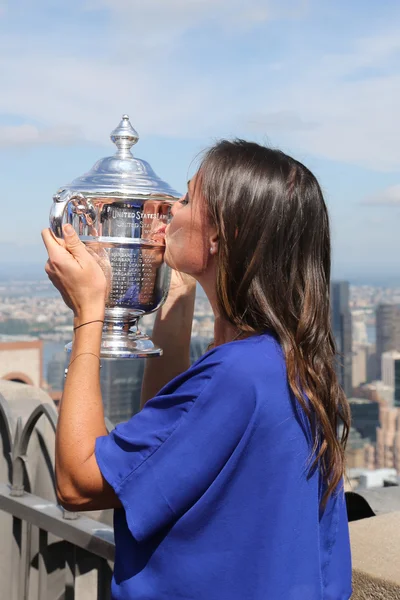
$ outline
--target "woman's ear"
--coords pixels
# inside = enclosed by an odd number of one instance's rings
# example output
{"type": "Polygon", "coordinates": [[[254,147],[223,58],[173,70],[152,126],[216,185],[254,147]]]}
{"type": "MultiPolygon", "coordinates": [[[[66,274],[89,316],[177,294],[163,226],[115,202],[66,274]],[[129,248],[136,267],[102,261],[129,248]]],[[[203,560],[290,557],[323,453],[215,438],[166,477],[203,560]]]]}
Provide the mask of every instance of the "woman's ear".
{"type": "Polygon", "coordinates": [[[210,254],[212,255],[216,255],[218,251],[219,236],[218,235],[215,231],[210,237],[209,239],[210,243],[210,254]]]}

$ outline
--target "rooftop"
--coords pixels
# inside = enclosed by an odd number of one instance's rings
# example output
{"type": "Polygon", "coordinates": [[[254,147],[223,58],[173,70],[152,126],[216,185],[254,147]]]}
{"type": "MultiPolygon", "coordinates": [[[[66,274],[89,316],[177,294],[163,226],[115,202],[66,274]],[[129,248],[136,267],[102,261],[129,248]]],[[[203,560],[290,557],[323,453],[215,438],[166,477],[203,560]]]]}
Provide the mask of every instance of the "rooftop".
{"type": "Polygon", "coordinates": [[[40,339],[38,337],[26,335],[14,335],[0,334],[0,343],[22,342],[26,342],[37,341],[40,339]]]}
{"type": "MultiPolygon", "coordinates": [[[[51,399],[43,390],[27,385],[0,380],[0,441],[3,450],[0,454],[0,525],[2,533],[0,540],[0,584],[3,598],[23,598],[27,600],[57,599],[76,598],[110,600],[110,585],[114,555],[114,542],[111,511],[81,514],[69,513],[57,505],[54,483],[54,436],[57,420],[57,412],[51,399]]],[[[346,495],[349,518],[353,560],[354,600],[400,600],[400,487],[393,487],[353,492],[346,495]]]]}
{"type": "Polygon", "coordinates": [[[360,405],[367,404],[377,404],[374,400],[363,398],[350,397],[348,400],[350,404],[360,405]]]}

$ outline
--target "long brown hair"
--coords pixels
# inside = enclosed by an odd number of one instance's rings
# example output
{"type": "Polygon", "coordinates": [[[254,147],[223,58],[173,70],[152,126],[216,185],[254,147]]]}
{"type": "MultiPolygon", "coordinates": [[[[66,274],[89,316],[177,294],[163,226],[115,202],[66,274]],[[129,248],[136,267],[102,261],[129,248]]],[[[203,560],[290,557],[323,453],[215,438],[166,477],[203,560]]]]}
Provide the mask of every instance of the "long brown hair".
{"type": "Polygon", "coordinates": [[[244,333],[253,333],[269,330],[276,334],[284,351],[290,388],[307,415],[313,435],[312,469],[318,465],[324,477],[326,491],[322,500],[323,505],[342,479],[345,468],[344,452],[350,425],[350,409],[343,391],[338,382],[334,367],[335,349],[331,327],[330,304],[330,285],[331,251],[328,213],[319,184],[313,174],[302,164],[280,151],[242,140],[230,141],[223,140],[209,150],[201,162],[198,179],[211,222],[215,224],[219,235],[217,281],[219,308],[226,319],[244,333]],[[338,432],[340,423],[343,424],[341,438],[338,432]]]}

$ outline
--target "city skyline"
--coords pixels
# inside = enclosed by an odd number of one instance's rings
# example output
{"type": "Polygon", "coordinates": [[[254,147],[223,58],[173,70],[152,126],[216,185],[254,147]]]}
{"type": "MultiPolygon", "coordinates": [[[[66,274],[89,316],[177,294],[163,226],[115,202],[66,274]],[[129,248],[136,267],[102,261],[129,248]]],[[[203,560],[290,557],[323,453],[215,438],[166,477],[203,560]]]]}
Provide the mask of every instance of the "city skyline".
{"type": "MultiPolygon", "coordinates": [[[[347,281],[332,281],[331,289],[332,303],[332,331],[335,337],[337,354],[336,367],[339,381],[349,400],[352,413],[352,425],[346,455],[349,468],[398,468],[398,443],[400,431],[400,348],[398,336],[391,335],[400,328],[400,287],[350,286],[347,281]],[[383,372],[381,378],[379,372],[381,363],[383,372]]],[[[41,357],[37,365],[41,374],[41,386],[57,404],[61,396],[67,359],[65,344],[72,336],[72,313],[48,280],[0,282],[0,347],[18,352],[32,345],[41,349],[41,357]]],[[[105,413],[114,424],[125,420],[138,410],[144,361],[104,361],[101,380],[105,413]]],[[[190,356],[192,363],[205,352],[214,335],[214,321],[210,304],[204,294],[197,294],[193,320],[190,356]]],[[[10,351],[2,378],[29,382],[30,374],[20,370],[20,361],[13,359],[10,351]]],[[[140,329],[151,335],[154,315],[147,315],[140,320],[140,329]]]]}
{"type": "MultiPolygon", "coordinates": [[[[12,334],[39,335],[44,339],[51,341],[56,333],[54,340],[60,339],[67,340],[71,336],[72,314],[70,310],[64,303],[59,293],[45,276],[41,275],[40,279],[35,280],[32,273],[29,278],[12,281],[0,280],[0,323],[6,324],[10,319],[18,320],[17,327],[12,326],[8,333],[12,334]]],[[[375,329],[375,313],[379,305],[400,305],[400,287],[392,287],[362,286],[350,285],[349,309],[352,315],[353,331],[352,340],[358,344],[375,344],[376,340],[375,329]]],[[[194,335],[204,336],[213,334],[212,311],[203,290],[198,286],[196,297],[195,316],[193,331],[194,335]],[[201,322],[197,324],[196,318],[201,317],[201,322]],[[207,329],[206,335],[203,328],[207,329]]],[[[143,325],[149,332],[152,326],[152,319],[151,315],[142,319],[143,325]]],[[[348,286],[348,282],[332,281],[332,289],[342,285],[348,286]]],[[[6,334],[9,330],[3,326],[1,333],[6,334]]],[[[333,306],[335,298],[333,294],[332,298],[333,306]]],[[[338,328],[334,321],[334,330],[338,328]]]]}
{"type": "Polygon", "coordinates": [[[400,214],[400,163],[399,136],[400,74],[398,56],[400,49],[400,6],[393,0],[383,3],[338,0],[335,5],[308,0],[229,2],[225,0],[163,3],[159,0],[150,0],[144,5],[136,0],[88,0],[55,7],[45,0],[0,1],[0,68],[3,84],[0,102],[0,173],[2,184],[1,208],[6,217],[0,225],[0,264],[26,261],[37,265],[46,261],[39,230],[47,226],[52,194],[61,186],[90,169],[95,161],[114,152],[107,136],[126,111],[141,137],[135,153],[150,162],[156,172],[178,190],[184,191],[187,177],[195,169],[194,158],[217,138],[239,136],[276,146],[304,162],[319,177],[333,221],[333,277],[363,283],[397,280],[400,239],[396,227],[400,214]]]}

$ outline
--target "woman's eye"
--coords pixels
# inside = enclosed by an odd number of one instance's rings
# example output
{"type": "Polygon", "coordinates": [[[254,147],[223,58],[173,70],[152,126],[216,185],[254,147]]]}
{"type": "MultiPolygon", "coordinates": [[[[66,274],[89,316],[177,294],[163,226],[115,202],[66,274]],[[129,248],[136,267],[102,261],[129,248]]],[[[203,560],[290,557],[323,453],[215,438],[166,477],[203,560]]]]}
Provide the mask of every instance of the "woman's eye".
{"type": "Polygon", "coordinates": [[[179,202],[183,205],[187,205],[189,201],[189,198],[187,193],[179,202]]]}

